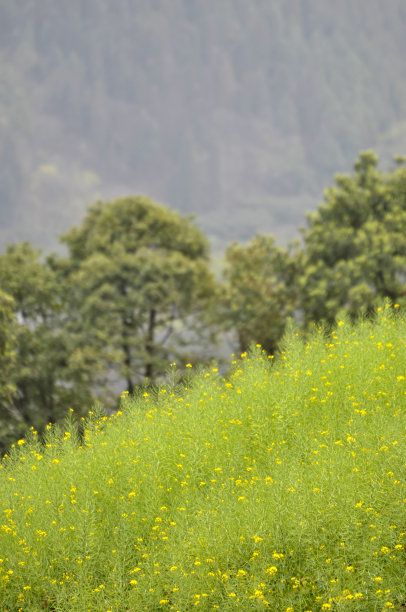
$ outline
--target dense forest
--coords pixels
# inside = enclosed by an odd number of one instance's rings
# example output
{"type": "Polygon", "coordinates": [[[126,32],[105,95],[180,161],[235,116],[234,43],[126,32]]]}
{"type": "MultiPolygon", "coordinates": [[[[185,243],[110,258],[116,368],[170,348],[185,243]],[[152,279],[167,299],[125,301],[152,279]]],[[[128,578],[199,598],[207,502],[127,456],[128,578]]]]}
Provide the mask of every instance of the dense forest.
{"type": "Polygon", "coordinates": [[[348,172],[360,149],[374,148],[387,168],[392,154],[406,152],[406,5],[404,1],[342,0],[338,3],[310,0],[263,1],[227,0],[216,2],[181,0],[18,0],[0,0],[0,246],[25,239],[47,250],[58,248],[57,235],[80,221],[89,202],[136,193],[145,194],[180,212],[197,214],[199,223],[218,250],[232,239],[249,240],[258,229],[272,233],[280,243],[287,243],[301,225],[304,212],[315,208],[335,172],[348,172]]]}

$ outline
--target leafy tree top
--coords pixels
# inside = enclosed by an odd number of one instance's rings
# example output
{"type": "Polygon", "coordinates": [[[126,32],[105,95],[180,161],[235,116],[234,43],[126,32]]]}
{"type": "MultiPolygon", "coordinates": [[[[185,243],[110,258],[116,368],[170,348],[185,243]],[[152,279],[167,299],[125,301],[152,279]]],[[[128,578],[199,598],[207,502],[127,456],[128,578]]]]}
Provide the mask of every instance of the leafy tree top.
{"type": "Polygon", "coordinates": [[[369,311],[383,296],[400,302],[406,296],[406,243],[404,238],[406,234],[406,168],[402,167],[385,173],[378,170],[378,157],[371,151],[362,152],[354,165],[354,176],[340,175],[335,176],[336,185],[326,190],[324,202],[308,218],[308,226],[304,233],[304,247],[302,259],[303,273],[301,277],[303,311],[307,322],[323,319],[332,321],[340,309],[346,309],[353,317],[362,310],[369,311]]]}
{"type": "Polygon", "coordinates": [[[180,347],[190,341],[213,290],[213,279],[208,263],[208,244],[204,235],[189,219],[142,196],[120,198],[110,202],[99,202],[90,207],[81,227],[71,229],[62,239],[69,247],[70,257],[63,260],[54,259],[54,263],[65,275],[71,288],[70,295],[73,328],[80,338],[86,338],[104,360],[108,369],[118,370],[127,381],[127,389],[132,392],[136,380],[146,376],[151,379],[165,371],[170,359],[178,358],[180,347]]]}
{"type": "Polygon", "coordinates": [[[273,236],[257,235],[245,246],[234,243],[227,248],[224,274],[225,280],[222,303],[224,310],[223,317],[235,326],[241,350],[246,351],[253,342],[259,343],[270,353],[274,353],[278,342],[283,334],[287,318],[293,314],[296,303],[296,266],[295,257],[288,251],[276,245],[273,236]]]}
{"type": "Polygon", "coordinates": [[[128,253],[134,253],[142,248],[146,248],[154,250],[161,249],[169,251],[176,251],[192,259],[208,258],[208,244],[202,232],[191,223],[191,217],[185,217],[158,204],[145,196],[119,198],[111,202],[98,202],[90,207],[81,227],[72,229],[61,239],[69,246],[71,259],[81,261],[94,252],[110,254],[120,246],[122,250],[128,253]]]}
{"type": "Polygon", "coordinates": [[[58,299],[53,272],[41,262],[41,251],[34,248],[27,242],[8,245],[6,252],[0,256],[0,282],[2,287],[15,301],[15,309],[24,320],[43,320],[49,316],[50,311],[57,308],[58,299]]]}

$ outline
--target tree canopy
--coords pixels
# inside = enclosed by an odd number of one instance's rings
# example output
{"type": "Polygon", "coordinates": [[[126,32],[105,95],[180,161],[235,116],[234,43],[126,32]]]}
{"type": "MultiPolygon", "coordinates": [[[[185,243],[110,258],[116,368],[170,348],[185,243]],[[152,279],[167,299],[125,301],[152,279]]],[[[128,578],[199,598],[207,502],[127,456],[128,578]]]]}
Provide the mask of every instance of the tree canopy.
{"type": "Polygon", "coordinates": [[[297,300],[297,286],[295,257],[288,251],[276,245],[273,236],[258,235],[244,247],[234,242],[227,250],[224,269],[225,291],[223,300],[224,318],[236,329],[241,350],[246,351],[253,342],[259,342],[269,353],[273,354],[284,332],[287,319],[293,315],[297,300]]]}
{"type": "Polygon", "coordinates": [[[70,325],[82,342],[84,338],[97,349],[108,367],[117,369],[119,376],[124,377],[129,393],[144,377],[154,381],[168,366],[169,360],[186,358],[182,346],[189,346],[189,355],[192,342],[208,340],[210,334],[206,327],[203,335],[198,333],[200,323],[211,298],[214,284],[208,263],[208,245],[204,236],[191,220],[156,203],[145,197],[126,197],[110,202],[100,202],[90,207],[82,225],[69,231],[62,239],[69,249],[69,258],[58,262],[60,273],[64,274],[70,288],[69,297],[71,313],[77,313],[71,319],[70,325]]]}
{"type": "Polygon", "coordinates": [[[378,158],[371,150],[361,153],[355,164],[353,176],[336,175],[336,185],[326,190],[324,202],[308,218],[308,227],[303,231],[304,243],[300,280],[302,294],[301,305],[306,323],[322,320],[333,321],[339,310],[345,310],[353,317],[361,312],[370,310],[386,296],[393,301],[405,303],[406,294],[406,168],[402,167],[386,173],[378,170],[378,158]]]}
{"type": "Polygon", "coordinates": [[[0,422],[4,423],[7,411],[11,406],[11,401],[16,389],[12,381],[16,355],[15,354],[16,324],[14,313],[14,300],[2,291],[0,291],[0,422]]]}
{"type": "Polygon", "coordinates": [[[10,295],[2,297],[2,321],[6,321],[7,338],[6,343],[7,350],[2,360],[8,355],[8,367],[1,375],[7,378],[8,388],[13,391],[7,399],[3,397],[1,403],[1,415],[7,422],[8,436],[0,435],[0,446],[4,446],[7,439],[30,427],[36,430],[42,430],[47,423],[57,421],[64,417],[70,407],[83,415],[91,404],[93,372],[85,370],[76,362],[74,348],[66,327],[66,312],[64,308],[64,289],[47,263],[41,260],[41,253],[26,242],[9,246],[5,254],[0,256],[0,286],[10,295]]]}

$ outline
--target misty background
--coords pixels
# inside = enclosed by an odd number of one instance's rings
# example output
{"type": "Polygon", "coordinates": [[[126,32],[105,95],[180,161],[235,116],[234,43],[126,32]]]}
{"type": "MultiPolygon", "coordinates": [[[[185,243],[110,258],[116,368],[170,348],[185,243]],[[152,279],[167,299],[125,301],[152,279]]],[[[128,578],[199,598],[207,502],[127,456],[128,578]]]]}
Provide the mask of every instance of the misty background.
{"type": "Polygon", "coordinates": [[[48,251],[58,248],[58,235],[81,221],[90,202],[133,194],[145,194],[175,210],[195,215],[216,251],[221,251],[231,240],[247,241],[258,231],[272,233],[282,245],[297,236],[307,211],[316,209],[335,173],[350,171],[359,151],[372,148],[379,154],[382,167],[390,167],[392,155],[406,153],[406,1],[395,0],[177,0],[0,0],[0,251],[9,243],[25,240],[48,251]]]}

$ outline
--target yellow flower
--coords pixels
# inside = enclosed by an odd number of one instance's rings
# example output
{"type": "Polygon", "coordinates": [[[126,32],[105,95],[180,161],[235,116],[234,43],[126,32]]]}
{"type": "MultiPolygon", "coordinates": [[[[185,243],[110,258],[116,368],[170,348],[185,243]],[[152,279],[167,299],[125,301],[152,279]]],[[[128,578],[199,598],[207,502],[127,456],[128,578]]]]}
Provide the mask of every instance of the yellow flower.
{"type": "Polygon", "coordinates": [[[251,537],[252,541],[253,539],[255,543],[261,542],[264,539],[259,536],[255,535],[251,537]]]}
{"type": "Polygon", "coordinates": [[[272,555],[273,558],[276,559],[282,559],[284,558],[284,554],[282,553],[277,553],[275,550],[272,555]]]}
{"type": "Polygon", "coordinates": [[[241,569],[239,569],[236,575],[237,578],[241,578],[245,576],[246,576],[246,571],[245,571],[241,569]]]}

